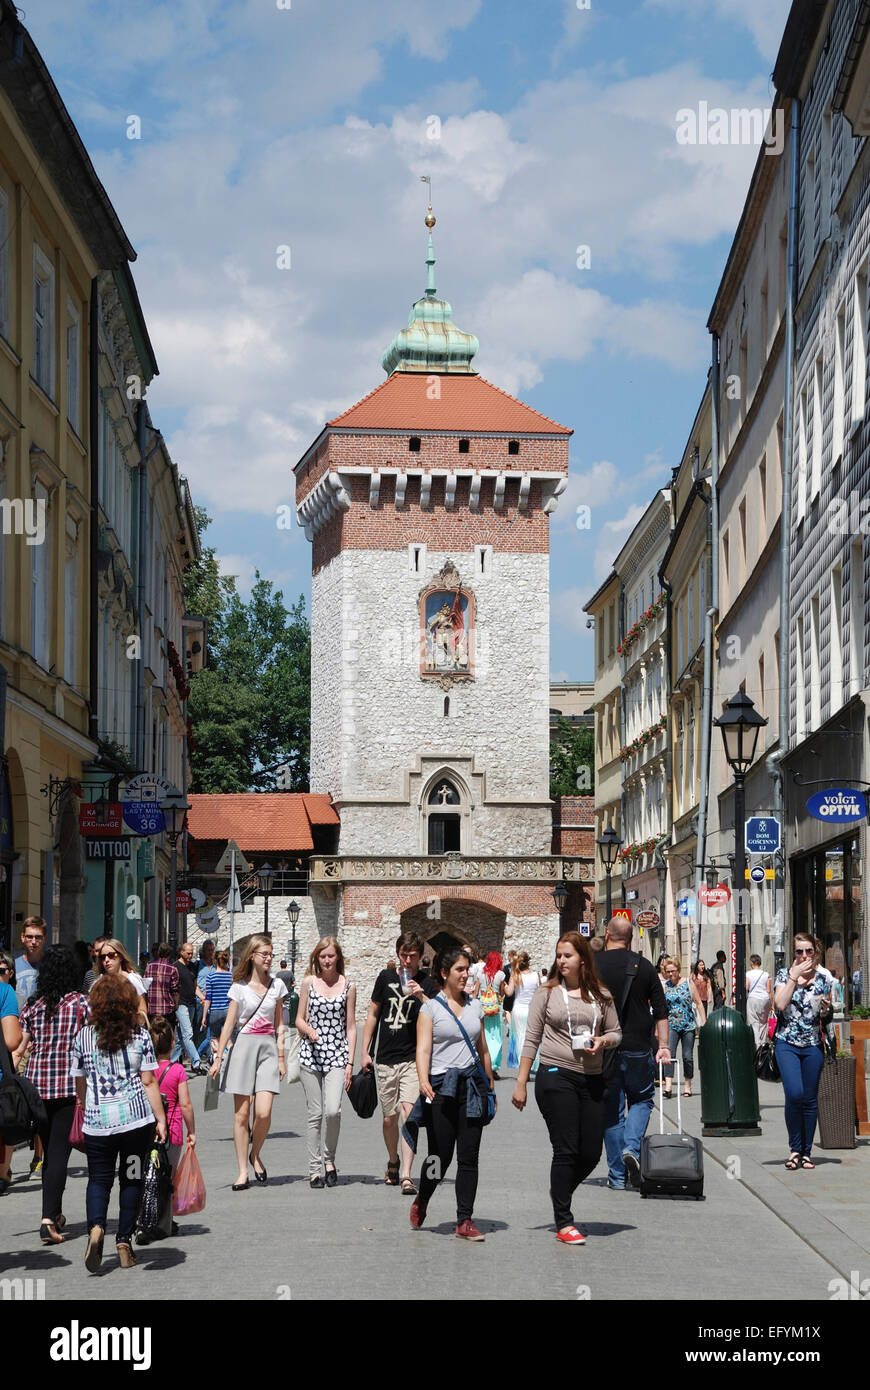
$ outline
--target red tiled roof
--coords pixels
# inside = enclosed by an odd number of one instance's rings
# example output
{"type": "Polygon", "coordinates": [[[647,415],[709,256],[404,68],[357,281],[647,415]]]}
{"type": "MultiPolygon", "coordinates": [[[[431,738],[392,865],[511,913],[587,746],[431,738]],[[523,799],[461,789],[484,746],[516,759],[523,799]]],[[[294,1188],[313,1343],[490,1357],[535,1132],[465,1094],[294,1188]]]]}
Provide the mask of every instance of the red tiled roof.
{"type": "Polygon", "coordinates": [[[329,427],[344,426],[353,428],[466,430],[571,435],[572,430],[553,421],[477,375],[440,374],[440,399],[430,399],[432,374],[395,372],[388,379],[353,406],[327,423],[329,427]]]}
{"type": "Polygon", "coordinates": [[[244,853],[313,850],[312,826],[336,826],[341,823],[328,795],[307,793],[244,793],[240,794],[191,794],[188,798],[191,808],[188,817],[188,828],[192,837],[201,841],[228,841],[233,838],[244,853]]]}

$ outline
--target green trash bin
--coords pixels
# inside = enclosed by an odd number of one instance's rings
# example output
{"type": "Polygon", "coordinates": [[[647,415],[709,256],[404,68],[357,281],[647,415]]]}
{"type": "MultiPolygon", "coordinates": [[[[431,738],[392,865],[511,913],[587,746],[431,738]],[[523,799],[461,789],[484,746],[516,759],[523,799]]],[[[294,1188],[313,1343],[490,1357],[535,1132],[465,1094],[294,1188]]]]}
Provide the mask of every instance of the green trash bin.
{"type": "Polygon", "coordinates": [[[712,1012],[699,1032],[698,1057],[701,1080],[701,1102],[702,1134],[706,1136],[725,1135],[760,1135],[758,1089],[754,1061],[756,1048],[752,1030],[733,1008],[726,1006],[712,1012]]]}

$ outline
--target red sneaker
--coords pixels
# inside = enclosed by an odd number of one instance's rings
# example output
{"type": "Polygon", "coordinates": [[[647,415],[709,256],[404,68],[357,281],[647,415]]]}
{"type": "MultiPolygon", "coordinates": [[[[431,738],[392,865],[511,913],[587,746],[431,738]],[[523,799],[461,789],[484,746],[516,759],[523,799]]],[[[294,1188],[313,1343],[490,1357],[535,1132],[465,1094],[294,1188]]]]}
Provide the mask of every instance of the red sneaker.
{"type": "Polygon", "coordinates": [[[426,1213],[426,1204],[419,1196],[412,1204],[410,1210],[410,1223],[412,1228],[418,1229],[422,1226],[426,1213]]]}
{"type": "Polygon", "coordinates": [[[481,1242],[485,1240],[485,1236],[476,1228],[471,1220],[468,1219],[456,1226],[455,1237],[477,1242],[481,1242]]]}
{"type": "Polygon", "coordinates": [[[576,1227],[572,1226],[557,1232],[556,1239],[563,1243],[578,1246],[586,1243],[586,1238],[576,1227]]]}

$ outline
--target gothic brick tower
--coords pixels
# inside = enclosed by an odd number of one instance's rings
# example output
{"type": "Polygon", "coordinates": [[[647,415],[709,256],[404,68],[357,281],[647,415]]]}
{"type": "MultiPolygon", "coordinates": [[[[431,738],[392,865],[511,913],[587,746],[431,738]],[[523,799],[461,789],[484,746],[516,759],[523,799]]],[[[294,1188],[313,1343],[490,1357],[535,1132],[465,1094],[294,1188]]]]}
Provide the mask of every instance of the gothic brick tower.
{"type": "Polygon", "coordinates": [[[482,379],[471,365],[478,341],[453,325],[450,304],[436,297],[430,211],[427,290],[382,358],[388,380],[328,424],[296,465],[297,516],[313,546],[311,790],[331,794],[342,823],[337,856],[312,861],[312,899],[320,922],[337,928],[355,960],[381,968],[401,921],[434,940],[445,931],[488,949],[519,945],[549,964],[558,924],[550,891],[560,878],[577,880],[586,866],[552,856],[552,818],[549,794],[549,516],[565,486],[570,432],[482,379]]]}

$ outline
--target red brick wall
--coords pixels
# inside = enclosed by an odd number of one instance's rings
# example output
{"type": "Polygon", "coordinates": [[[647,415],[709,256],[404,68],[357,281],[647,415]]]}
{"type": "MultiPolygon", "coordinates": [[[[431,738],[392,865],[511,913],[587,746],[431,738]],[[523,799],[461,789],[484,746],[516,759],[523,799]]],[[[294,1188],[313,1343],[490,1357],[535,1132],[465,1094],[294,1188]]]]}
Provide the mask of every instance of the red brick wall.
{"type": "Polygon", "coordinates": [[[379,885],[349,885],[344,890],[344,918],[347,923],[355,912],[368,911],[371,925],[379,924],[382,907],[388,904],[400,913],[433,899],[456,899],[483,905],[492,909],[519,917],[544,915],[555,911],[550,887],[545,884],[533,885],[490,884],[486,886],[458,885],[439,883],[400,886],[387,881],[379,885]]]}
{"type": "Polygon", "coordinates": [[[508,436],[487,435],[469,437],[469,453],[459,454],[458,440],[464,436],[458,431],[452,434],[420,435],[420,452],[410,452],[408,445],[411,434],[330,434],[326,442],[296,475],[296,502],[300,504],[324,474],[347,466],[408,469],[493,470],[518,473],[539,471],[568,473],[568,438],[519,438],[520,451],[516,456],[508,453],[508,436]]]}
{"type": "Polygon", "coordinates": [[[316,535],[313,544],[312,567],[314,574],[343,550],[406,550],[409,543],[425,543],[432,551],[470,553],[476,544],[490,544],[496,552],[548,554],[549,548],[549,518],[542,510],[541,483],[532,481],[527,511],[518,511],[518,482],[507,483],[504,510],[496,511],[493,506],[494,480],[483,480],[479,510],[471,511],[468,506],[470,480],[460,480],[456,490],[456,510],[445,510],[443,479],[433,481],[429,510],[419,506],[419,479],[409,479],[404,508],[395,510],[393,479],[383,479],[378,506],[370,509],[368,481],[354,478],[350,489],[352,504],[349,511],[336,513],[316,535]]]}
{"type": "Polygon", "coordinates": [[[595,829],[594,796],[562,796],[554,799],[553,820],[554,827],[552,853],[573,856],[580,856],[594,862],[595,852],[595,829]]]}

